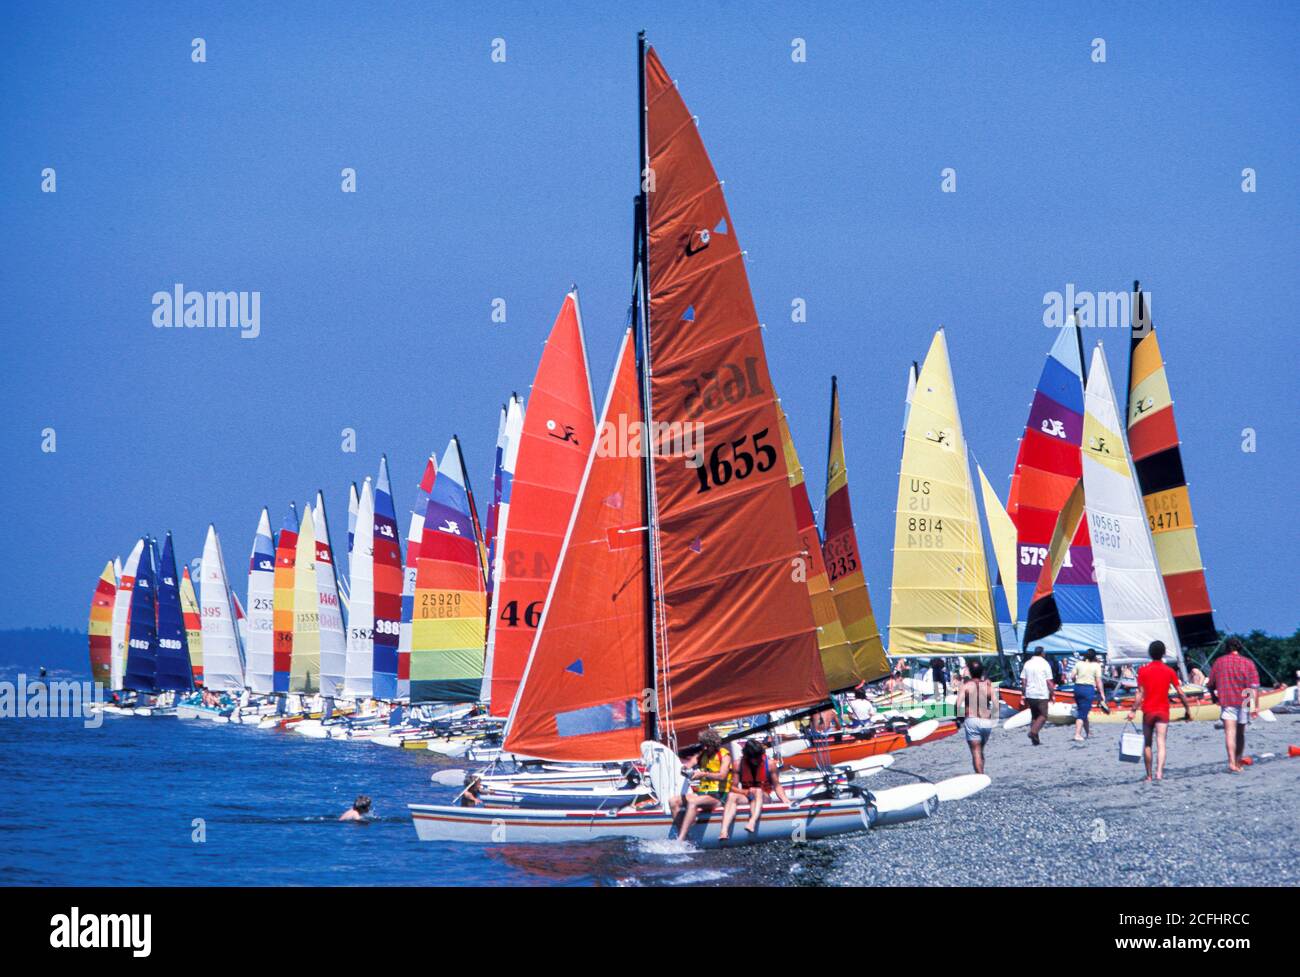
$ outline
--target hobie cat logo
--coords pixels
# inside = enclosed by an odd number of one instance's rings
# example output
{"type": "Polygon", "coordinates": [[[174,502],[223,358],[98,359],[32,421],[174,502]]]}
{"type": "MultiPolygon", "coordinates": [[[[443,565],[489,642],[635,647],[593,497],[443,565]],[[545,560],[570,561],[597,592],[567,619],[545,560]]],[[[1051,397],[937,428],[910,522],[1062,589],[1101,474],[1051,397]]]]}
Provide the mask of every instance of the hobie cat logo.
{"type": "Polygon", "coordinates": [[[152,321],[155,328],[228,328],[238,330],[242,339],[256,339],[260,334],[260,291],[186,291],[182,283],[176,283],[171,291],[158,291],[151,296],[154,309],[152,321]]]}
{"type": "Polygon", "coordinates": [[[1063,439],[1067,438],[1067,434],[1063,422],[1057,419],[1044,419],[1041,423],[1041,429],[1043,433],[1063,439]]]}

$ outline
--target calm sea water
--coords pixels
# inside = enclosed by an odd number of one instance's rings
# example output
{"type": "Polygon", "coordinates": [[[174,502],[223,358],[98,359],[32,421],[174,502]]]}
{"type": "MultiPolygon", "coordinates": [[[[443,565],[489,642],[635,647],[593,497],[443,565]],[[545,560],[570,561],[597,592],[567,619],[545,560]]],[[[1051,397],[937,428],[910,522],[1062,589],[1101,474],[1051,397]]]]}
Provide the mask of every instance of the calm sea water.
{"type": "Polygon", "coordinates": [[[793,845],[774,845],[746,851],[684,853],[620,842],[565,846],[467,847],[418,842],[405,804],[451,800],[456,790],[430,785],[432,771],[457,764],[425,752],[385,748],[373,744],[309,740],[297,734],[171,718],[106,717],[100,729],[88,729],[76,720],[0,719],[0,884],[91,885],[285,885],[508,884],[519,885],[756,884],[789,881],[817,884],[816,864],[826,843],[802,846],[795,865],[793,845]],[[373,797],[377,819],[364,825],[336,821],[358,792],[373,797]],[[194,818],[204,821],[206,841],[192,841],[194,818]]]}

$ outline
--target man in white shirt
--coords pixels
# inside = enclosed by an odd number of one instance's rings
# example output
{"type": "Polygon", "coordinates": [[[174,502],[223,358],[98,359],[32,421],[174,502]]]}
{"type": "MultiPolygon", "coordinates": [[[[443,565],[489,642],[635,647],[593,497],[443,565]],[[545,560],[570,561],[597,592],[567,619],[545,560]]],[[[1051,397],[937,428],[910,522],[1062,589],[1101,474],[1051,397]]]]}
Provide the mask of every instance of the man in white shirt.
{"type": "Polygon", "coordinates": [[[1032,718],[1028,735],[1033,745],[1040,745],[1039,733],[1047,719],[1049,706],[1055,687],[1052,670],[1041,647],[1037,647],[1022,667],[1021,678],[1025,706],[1030,709],[1032,718]]]}
{"type": "Polygon", "coordinates": [[[854,691],[854,697],[848,702],[849,710],[853,717],[856,724],[869,724],[874,720],[875,710],[871,703],[866,697],[865,689],[859,688],[854,691]]]}

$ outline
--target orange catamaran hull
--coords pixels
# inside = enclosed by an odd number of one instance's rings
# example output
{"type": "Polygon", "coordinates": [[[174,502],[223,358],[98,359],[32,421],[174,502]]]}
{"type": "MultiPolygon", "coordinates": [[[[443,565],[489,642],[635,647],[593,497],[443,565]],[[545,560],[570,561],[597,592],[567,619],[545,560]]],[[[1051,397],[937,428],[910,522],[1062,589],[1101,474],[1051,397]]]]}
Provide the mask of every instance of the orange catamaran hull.
{"type": "Polygon", "coordinates": [[[931,734],[915,742],[910,741],[904,732],[879,733],[871,736],[855,736],[851,734],[833,734],[828,743],[807,749],[782,759],[785,765],[799,769],[813,769],[821,766],[841,764],[940,740],[957,732],[957,724],[953,722],[940,723],[931,734]]]}

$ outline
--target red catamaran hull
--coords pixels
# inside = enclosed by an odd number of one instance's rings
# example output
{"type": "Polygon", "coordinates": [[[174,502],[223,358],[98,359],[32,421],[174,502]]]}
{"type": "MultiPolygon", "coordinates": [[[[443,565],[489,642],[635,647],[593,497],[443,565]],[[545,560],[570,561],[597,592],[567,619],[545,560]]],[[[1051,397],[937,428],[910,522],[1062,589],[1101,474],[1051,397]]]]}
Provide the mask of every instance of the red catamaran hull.
{"type": "Polygon", "coordinates": [[[868,737],[855,737],[847,734],[838,742],[832,737],[831,742],[817,747],[811,747],[783,759],[784,764],[799,769],[812,769],[828,764],[839,764],[896,751],[908,747],[933,742],[954,734],[958,728],[956,722],[943,722],[929,735],[916,742],[909,741],[905,733],[881,733],[868,737]]]}

